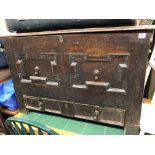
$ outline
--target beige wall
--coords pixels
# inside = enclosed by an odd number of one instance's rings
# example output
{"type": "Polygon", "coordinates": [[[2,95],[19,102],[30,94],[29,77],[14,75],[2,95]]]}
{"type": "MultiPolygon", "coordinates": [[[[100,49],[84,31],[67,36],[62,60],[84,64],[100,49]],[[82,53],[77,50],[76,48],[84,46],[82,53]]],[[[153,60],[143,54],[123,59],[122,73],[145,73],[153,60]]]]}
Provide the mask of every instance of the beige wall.
{"type": "Polygon", "coordinates": [[[4,19],[0,19],[0,36],[7,35],[11,34],[10,33],[7,29],[5,22],[5,20],[4,19]]]}

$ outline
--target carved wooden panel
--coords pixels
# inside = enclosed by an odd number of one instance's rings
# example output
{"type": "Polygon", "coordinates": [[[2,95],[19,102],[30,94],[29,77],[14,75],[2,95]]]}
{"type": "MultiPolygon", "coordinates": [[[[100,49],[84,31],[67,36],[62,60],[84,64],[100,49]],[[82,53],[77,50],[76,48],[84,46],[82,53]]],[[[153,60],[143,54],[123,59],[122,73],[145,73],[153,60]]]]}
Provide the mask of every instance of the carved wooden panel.
{"type": "Polygon", "coordinates": [[[107,55],[101,56],[92,55],[87,55],[83,53],[81,54],[65,54],[59,53],[61,54],[51,53],[40,53],[39,57],[34,57],[25,53],[16,53],[16,63],[18,75],[21,82],[26,83],[32,83],[45,84],[55,86],[70,87],[75,88],[88,89],[92,89],[101,91],[114,92],[126,93],[127,86],[128,64],[128,58],[130,54],[126,52],[127,53],[121,54],[113,54],[108,53],[107,55]],[[60,61],[65,58],[66,62],[67,62],[65,66],[63,61],[60,61]],[[112,69],[108,73],[106,67],[112,69]],[[115,82],[111,83],[111,80],[115,82]],[[46,68],[46,70],[43,69],[46,68]]]}
{"type": "Polygon", "coordinates": [[[73,88],[90,89],[101,90],[99,91],[115,92],[126,93],[127,85],[128,65],[128,58],[130,54],[126,52],[127,53],[121,54],[116,54],[108,53],[107,55],[101,56],[95,56],[98,54],[96,53],[95,52],[96,55],[87,55],[83,54],[79,55],[71,55],[70,58],[71,62],[70,65],[72,73],[71,80],[71,84],[73,88]],[[109,68],[111,72],[107,72],[107,68],[109,68]],[[111,81],[115,81],[112,84],[111,81]]]}
{"type": "Polygon", "coordinates": [[[16,59],[16,63],[18,75],[20,82],[25,83],[35,83],[46,84],[50,85],[57,86],[59,85],[59,81],[57,73],[57,56],[56,54],[52,54],[40,53],[40,55],[34,57],[27,53],[16,53],[15,55],[16,59]],[[48,67],[48,70],[46,70],[47,68],[45,67],[48,67]]]}

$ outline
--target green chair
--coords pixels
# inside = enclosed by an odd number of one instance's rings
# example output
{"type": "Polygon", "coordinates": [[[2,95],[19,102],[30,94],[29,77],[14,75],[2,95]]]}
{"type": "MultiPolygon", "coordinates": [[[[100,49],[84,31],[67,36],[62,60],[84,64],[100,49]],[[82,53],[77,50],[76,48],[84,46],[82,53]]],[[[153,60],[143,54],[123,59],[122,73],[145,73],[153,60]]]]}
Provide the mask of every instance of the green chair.
{"type": "Polygon", "coordinates": [[[5,122],[6,127],[8,130],[11,136],[12,135],[56,135],[58,134],[51,129],[46,126],[45,126],[42,124],[32,120],[28,120],[14,117],[9,117],[5,122]]]}
{"type": "Polygon", "coordinates": [[[99,124],[92,122],[78,119],[74,119],[57,115],[46,114],[35,112],[30,111],[27,113],[22,113],[20,112],[15,115],[16,116],[10,117],[5,121],[6,126],[8,129],[10,134],[21,135],[29,135],[33,134],[38,135],[121,135],[125,134],[123,128],[121,128],[104,124],[99,124]]]}

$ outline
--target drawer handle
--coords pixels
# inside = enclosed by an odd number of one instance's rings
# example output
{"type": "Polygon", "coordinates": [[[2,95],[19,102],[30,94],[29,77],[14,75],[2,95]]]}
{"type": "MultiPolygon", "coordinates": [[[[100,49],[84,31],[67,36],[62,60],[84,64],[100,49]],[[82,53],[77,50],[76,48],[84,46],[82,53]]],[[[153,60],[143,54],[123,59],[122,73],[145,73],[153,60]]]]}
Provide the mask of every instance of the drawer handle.
{"type": "Polygon", "coordinates": [[[40,110],[44,110],[44,106],[43,102],[39,102],[39,108],[40,110]]]}
{"type": "Polygon", "coordinates": [[[37,65],[34,69],[35,72],[34,73],[35,75],[39,75],[40,73],[39,74],[40,70],[38,66],[37,65]]]}

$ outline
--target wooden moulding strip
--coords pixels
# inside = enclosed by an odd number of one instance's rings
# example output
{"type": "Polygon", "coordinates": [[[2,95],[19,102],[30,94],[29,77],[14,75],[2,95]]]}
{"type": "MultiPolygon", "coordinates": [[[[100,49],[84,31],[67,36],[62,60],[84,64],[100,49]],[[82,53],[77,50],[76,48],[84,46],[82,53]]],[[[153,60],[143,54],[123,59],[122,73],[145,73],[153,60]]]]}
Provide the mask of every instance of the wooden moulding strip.
{"type": "Polygon", "coordinates": [[[139,26],[131,26],[115,27],[108,27],[92,28],[88,28],[78,29],[74,29],[58,30],[49,31],[35,32],[19,33],[12,33],[6,36],[0,36],[3,37],[14,37],[31,36],[45,35],[56,34],[60,34],[77,33],[87,33],[104,32],[112,32],[123,31],[140,30],[155,30],[155,25],[141,25],[139,26]]]}

